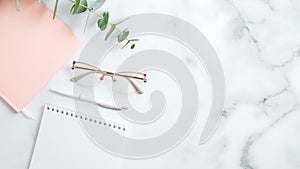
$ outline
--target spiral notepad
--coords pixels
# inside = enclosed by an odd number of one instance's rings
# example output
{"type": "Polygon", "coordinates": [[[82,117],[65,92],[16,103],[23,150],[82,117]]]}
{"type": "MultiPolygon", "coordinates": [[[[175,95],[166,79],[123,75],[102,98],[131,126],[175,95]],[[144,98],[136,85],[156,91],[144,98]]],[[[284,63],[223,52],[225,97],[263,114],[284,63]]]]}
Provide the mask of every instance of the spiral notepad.
{"type": "Polygon", "coordinates": [[[126,130],[125,126],[119,123],[113,122],[115,121],[106,120],[89,115],[84,113],[80,113],[70,110],[56,106],[50,105],[45,105],[45,110],[55,113],[60,114],[63,116],[69,117],[70,118],[74,118],[79,120],[83,120],[88,122],[93,123],[100,126],[107,127],[117,130],[121,130],[125,131],[126,130]]]}
{"type": "MultiPolygon", "coordinates": [[[[30,169],[41,169],[39,168],[48,169],[63,169],[70,168],[75,169],[90,168],[88,169],[99,168],[119,168],[119,158],[103,150],[97,145],[93,141],[82,128],[81,123],[89,124],[97,130],[98,128],[111,129],[111,132],[117,132],[125,136],[127,130],[126,126],[114,121],[106,119],[105,120],[97,117],[91,116],[85,113],[80,113],[53,105],[45,105],[44,111],[39,131],[30,165],[30,169]]],[[[104,134],[102,138],[106,137],[104,134]]]]}

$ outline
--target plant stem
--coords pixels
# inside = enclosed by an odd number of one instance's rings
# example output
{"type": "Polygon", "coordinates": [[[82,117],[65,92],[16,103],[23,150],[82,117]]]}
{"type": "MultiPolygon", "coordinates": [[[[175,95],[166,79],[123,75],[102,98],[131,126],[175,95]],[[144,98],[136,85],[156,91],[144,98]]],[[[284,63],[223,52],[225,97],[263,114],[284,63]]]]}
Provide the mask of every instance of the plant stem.
{"type": "MultiPolygon", "coordinates": [[[[88,11],[92,13],[101,19],[103,19],[103,16],[102,16],[95,11],[92,9],[94,8],[92,8],[80,3],[79,5],[84,8],[88,10],[88,11]]],[[[117,25],[115,29],[121,34],[123,32],[117,27],[117,25]]],[[[111,27],[113,24],[114,23],[108,22],[108,23],[111,27]]],[[[131,46],[131,42],[128,38],[127,36],[126,40],[129,41],[129,42],[131,46]]],[[[75,3],[75,0],[69,0],[70,2],[75,3]]]]}
{"type": "Polygon", "coordinates": [[[54,11],[53,19],[55,19],[58,5],[58,1],[60,0],[56,0],[55,4],[54,11]]]}

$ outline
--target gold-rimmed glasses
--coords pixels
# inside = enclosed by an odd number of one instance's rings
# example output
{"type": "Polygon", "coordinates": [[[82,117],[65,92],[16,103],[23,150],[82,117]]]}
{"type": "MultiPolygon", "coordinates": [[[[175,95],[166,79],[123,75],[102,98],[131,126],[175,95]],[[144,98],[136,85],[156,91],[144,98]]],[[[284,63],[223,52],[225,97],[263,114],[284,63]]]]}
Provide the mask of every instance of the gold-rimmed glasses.
{"type": "Polygon", "coordinates": [[[113,82],[119,81],[118,80],[118,79],[122,80],[123,79],[129,82],[129,83],[134,89],[138,94],[143,94],[143,92],[138,85],[134,82],[135,80],[142,81],[145,83],[147,82],[146,74],[145,73],[137,72],[129,72],[131,71],[125,72],[115,72],[106,71],[99,69],[99,68],[87,63],[77,61],[73,61],[73,63],[71,69],[74,70],[82,70],[85,72],[80,73],[69,80],[73,81],[71,82],[76,82],[80,81],[85,78],[91,75],[96,75],[94,74],[100,75],[99,78],[99,80],[103,80],[107,76],[111,78],[113,82]]]}

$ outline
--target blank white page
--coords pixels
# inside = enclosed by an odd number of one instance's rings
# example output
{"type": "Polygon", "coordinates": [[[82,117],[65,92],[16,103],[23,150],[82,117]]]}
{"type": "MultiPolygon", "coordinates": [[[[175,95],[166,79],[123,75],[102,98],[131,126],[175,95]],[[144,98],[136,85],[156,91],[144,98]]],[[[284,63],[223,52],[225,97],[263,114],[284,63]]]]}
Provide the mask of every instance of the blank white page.
{"type": "MultiPolygon", "coordinates": [[[[81,114],[80,114],[54,106],[46,105],[45,108],[42,119],[31,162],[30,169],[85,169],[83,168],[94,169],[104,168],[107,169],[116,169],[121,168],[121,159],[103,150],[93,143],[87,136],[82,129],[79,122],[81,114]]],[[[85,120],[84,114],[82,120],[97,126],[100,127],[109,127],[102,124],[96,123],[94,121],[85,120]]],[[[125,132],[122,125],[118,124],[122,129],[111,129],[114,130],[120,130],[116,132],[125,132]]]]}

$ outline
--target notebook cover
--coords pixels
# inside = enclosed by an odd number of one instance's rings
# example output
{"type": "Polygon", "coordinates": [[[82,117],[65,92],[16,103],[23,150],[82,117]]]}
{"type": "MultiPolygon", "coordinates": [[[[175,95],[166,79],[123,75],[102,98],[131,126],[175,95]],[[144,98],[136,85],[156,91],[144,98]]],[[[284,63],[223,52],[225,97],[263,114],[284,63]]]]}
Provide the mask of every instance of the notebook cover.
{"type": "Polygon", "coordinates": [[[52,20],[52,12],[43,4],[37,4],[36,0],[20,0],[20,10],[18,13],[15,8],[15,1],[11,0],[2,0],[0,3],[0,21],[1,25],[0,30],[0,44],[1,48],[0,53],[0,96],[18,112],[20,112],[45,85],[52,77],[76,51],[80,47],[81,41],[73,34],[71,30],[58,19],[52,20]]]}

